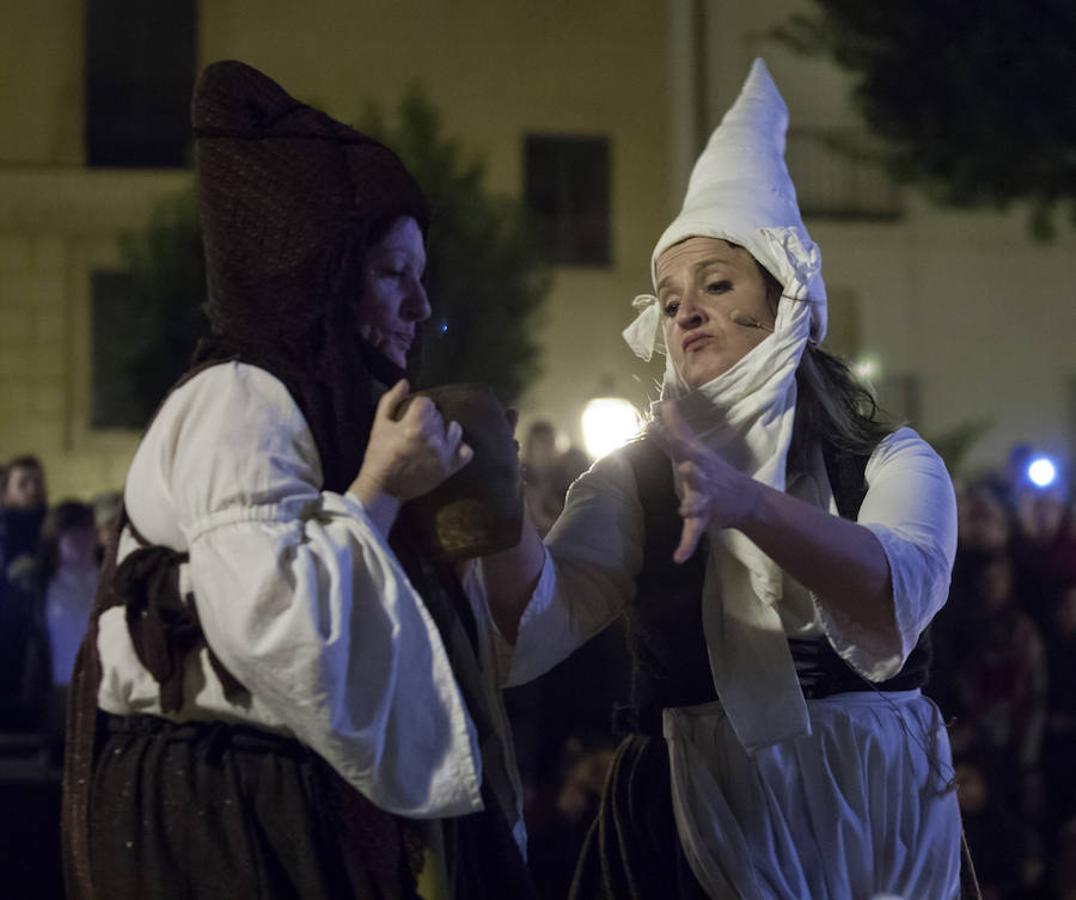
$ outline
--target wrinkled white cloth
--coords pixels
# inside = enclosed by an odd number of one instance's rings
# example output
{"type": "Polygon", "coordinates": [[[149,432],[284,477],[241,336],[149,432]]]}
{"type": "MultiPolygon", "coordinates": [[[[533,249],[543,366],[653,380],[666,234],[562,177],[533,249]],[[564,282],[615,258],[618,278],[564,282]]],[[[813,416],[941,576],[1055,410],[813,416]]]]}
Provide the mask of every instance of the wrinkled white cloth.
{"type": "MultiPolygon", "coordinates": [[[[781,569],[747,537],[735,528],[711,531],[703,592],[703,623],[715,688],[736,733],[749,752],[810,731],[810,722],[779,616],[774,606],[784,593],[781,569]]],[[[799,261],[787,263],[786,293],[778,305],[774,331],[732,367],[696,390],[688,390],[679,379],[665,381],[661,400],[652,405],[652,418],[661,422],[661,407],[674,401],[690,429],[700,441],[737,470],[779,491],[785,491],[787,458],[794,428],[797,394],[796,373],[810,334],[811,308],[802,296],[818,259],[803,252],[799,261]]],[[[823,461],[816,460],[817,479],[825,480],[823,461]]]]}
{"type": "MultiPolygon", "coordinates": [[[[192,592],[206,640],[229,671],[251,692],[249,707],[229,703],[203,649],[189,658],[184,685],[185,704],[175,720],[230,720],[295,737],[313,749],[361,793],[387,812],[422,818],[460,815],[480,810],[481,760],[474,727],[455,681],[438,630],[393,553],[354,496],[321,491],[320,461],[311,432],[283,384],[262,369],[230,362],[205,370],[170,395],[137,451],[126,483],[125,500],[131,520],[148,541],[190,553],[190,563],[181,568],[181,590],[192,592]]],[[[118,607],[100,617],[99,648],[103,669],[98,705],[112,714],[161,714],[157,683],[137,660],[122,611],[118,607]]],[[[487,609],[471,595],[485,641],[492,632],[487,609]]],[[[120,559],[137,547],[129,531],[123,532],[120,559]]],[[[506,727],[499,691],[492,687],[494,707],[506,727]]],[[[520,818],[514,830],[522,845],[524,832],[520,818]]]]}
{"type": "Polygon", "coordinates": [[[669,751],[674,815],[682,847],[694,874],[709,896],[721,900],[783,900],[794,897],[815,900],[888,897],[952,899],[959,895],[961,825],[947,734],[938,707],[916,691],[880,693],[855,692],[808,702],[813,734],[746,755],[718,704],[666,710],[662,724],[669,751]]]}
{"type": "MultiPolygon", "coordinates": [[[[798,207],[796,193],[784,157],[789,113],[786,105],[763,60],[756,57],[733,106],[725,114],[693,167],[681,211],[660,236],[652,252],[651,273],[656,276],[656,262],[665,250],[688,237],[703,236],[723,239],[743,247],[786,288],[787,255],[799,255],[799,248],[817,250],[806,229],[798,207]]],[[[815,266],[803,282],[804,298],[811,302],[811,337],[820,344],[827,327],[826,291],[820,265],[815,266]]]]}

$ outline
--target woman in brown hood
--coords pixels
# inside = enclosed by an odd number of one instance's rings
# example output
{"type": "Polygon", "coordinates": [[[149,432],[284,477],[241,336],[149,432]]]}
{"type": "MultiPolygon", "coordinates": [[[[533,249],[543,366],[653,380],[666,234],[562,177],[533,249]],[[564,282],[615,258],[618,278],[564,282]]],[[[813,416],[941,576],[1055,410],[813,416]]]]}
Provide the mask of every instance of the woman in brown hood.
{"type": "Polygon", "coordinates": [[[104,567],[89,637],[82,648],[73,683],[64,789],[65,866],[73,897],[408,897],[438,895],[480,898],[532,896],[523,858],[517,782],[487,650],[489,619],[463,589],[453,569],[427,558],[399,511],[401,503],[427,493],[471,460],[458,423],[445,423],[431,401],[418,397],[399,415],[409,389],[405,374],[429,308],[423,281],[428,206],[418,186],[391,150],[295,100],[264,75],[239,62],[220,62],[203,72],[193,102],[196,165],[208,271],[211,335],[199,346],[194,365],[167,396],[136,453],[127,479],[121,529],[104,567]]]}

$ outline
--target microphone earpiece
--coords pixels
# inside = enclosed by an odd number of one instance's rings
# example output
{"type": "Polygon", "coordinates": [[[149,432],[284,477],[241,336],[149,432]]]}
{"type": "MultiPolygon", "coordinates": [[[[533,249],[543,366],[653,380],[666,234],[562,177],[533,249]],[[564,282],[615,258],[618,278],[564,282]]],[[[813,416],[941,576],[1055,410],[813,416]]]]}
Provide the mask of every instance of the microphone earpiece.
{"type": "Polygon", "coordinates": [[[729,318],[736,324],[746,327],[758,328],[768,332],[773,333],[774,329],[747,314],[739,309],[732,309],[729,314],[729,318]]]}

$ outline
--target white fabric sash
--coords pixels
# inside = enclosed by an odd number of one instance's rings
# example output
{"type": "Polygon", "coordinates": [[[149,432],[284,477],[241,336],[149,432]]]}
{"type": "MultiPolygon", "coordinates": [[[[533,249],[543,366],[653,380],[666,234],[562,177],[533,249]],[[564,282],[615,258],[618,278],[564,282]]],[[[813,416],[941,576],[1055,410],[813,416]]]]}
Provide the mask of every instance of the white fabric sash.
{"type": "MultiPolygon", "coordinates": [[[[725,529],[712,532],[702,598],[703,624],[715,688],[737,737],[748,752],[811,732],[807,712],[776,604],[782,597],[783,576],[777,565],[740,531],[725,529]]],[[[777,313],[774,331],[729,370],[693,391],[688,391],[677,374],[667,371],[661,399],[651,407],[656,419],[664,402],[675,399],[684,418],[700,440],[738,470],[780,491],[785,491],[787,455],[792,436],[796,402],[796,371],[809,338],[812,311],[805,290],[821,263],[816,246],[804,247],[794,229],[772,229],[764,232],[785,268],[781,282],[786,286],[777,313]]]]}

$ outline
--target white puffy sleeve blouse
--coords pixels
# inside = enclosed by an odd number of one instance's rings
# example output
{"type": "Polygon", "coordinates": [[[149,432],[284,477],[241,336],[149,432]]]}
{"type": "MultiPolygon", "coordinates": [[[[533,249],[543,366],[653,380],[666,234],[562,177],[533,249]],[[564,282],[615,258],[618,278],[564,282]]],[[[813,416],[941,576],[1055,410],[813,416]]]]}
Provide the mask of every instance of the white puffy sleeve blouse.
{"type": "MultiPolygon", "coordinates": [[[[897,621],[896,634],[873,634],[831,612],[824,598],[812,596],[787,577],[784,596],[778,607],[786,633],[799,638],[826,636],[840,655],[864,677],[877,683],[897,674],[918,638],[946,600],[956,545],[956,507],[951,481],[940,456],[911,428],[902,428],[884,438],[870,457],[865,474],[868,490],[857,519],[879,539],[890,567],[897,621]]],[[[524,683],[543,674],[621,614],[634,595],[635,579],[642,564],[642,512],[630,463],[624,454],[614,453],[602,459],[571,486],[563,514],[546,537],[546,559],[538,585],[522,617],[515,646],[501,648],[509,685],[524,683]]],[[[823,502],[834,516],[838,513],[822,469],[790,483],[789,493],[812,502],[823,502]]]]}
{"type": "MultiPolygon", "coordinates": [[[[437,628],[394,555],[355,496],[320,490],[321,470],[315,442],[300,411],[282,383],[262,369],[231,362],[209,368],[175,391],[161,409],[136,453],[124,492],[128,515],[146,541],[190,553],[181,571],[181,592],[191,591],[207,642],[225,666],[250,692],[249,704],[229,703],[203,649],[188,659],[180,720],[225,719],[293,736],[312,748],[349,782],[382,809],[409,817],[444,817],[480,810],[480,759],[475,730],[464,705],[437,628]]],[[[98,645],[103,668],[98,706],[116,715],[161,714],[157,684],[138,661],[126,627],[122,607],[101,616],[98,645]]],[[[120,560],[138,546],[128,529],[121,538],[120,560]]]]}

